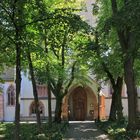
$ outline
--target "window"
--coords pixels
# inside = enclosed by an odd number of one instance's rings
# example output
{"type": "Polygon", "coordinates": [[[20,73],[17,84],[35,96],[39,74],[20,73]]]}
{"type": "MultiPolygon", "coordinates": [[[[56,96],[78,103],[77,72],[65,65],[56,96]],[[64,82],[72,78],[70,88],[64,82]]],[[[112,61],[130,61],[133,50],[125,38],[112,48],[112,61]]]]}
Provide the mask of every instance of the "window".
{"type": "MultiPolygon", "coordinates": [[[[30,115],[35,115],[36,113],[35,102],[33,101],[30,106],[30,115]]],[[[44,106],[42,102],[40,100],[39,105],[39,110],[41,115],[44,116],[44,106]]]]}
{"type": "Polygon", "coordinates": [[[13,85],[10,85],[7,91],[8,103],[7,104],[12,106],[15,105],[15,89],[13,85]]]}

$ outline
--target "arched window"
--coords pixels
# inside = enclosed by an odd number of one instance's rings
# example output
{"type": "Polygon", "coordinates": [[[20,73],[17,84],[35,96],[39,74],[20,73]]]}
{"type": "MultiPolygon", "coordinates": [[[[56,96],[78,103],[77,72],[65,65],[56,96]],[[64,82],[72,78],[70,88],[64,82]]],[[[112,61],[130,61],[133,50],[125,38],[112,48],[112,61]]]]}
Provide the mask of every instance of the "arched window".
{"type": "MultiPolygon", "coordinates": [[[[35,115],[36,111],[35,104],[35,102],[33,101],[30,106],[30,115],[35,115]]],[[[45,111],[43,103],[40,101],[39,102],[39,110],[41,115],[44,116],[44,111],[45,111]]]]}
{"type": "Polygon", "coordinates": [[[7,104],[12,106],[15,105],[15,89],[13,85],[10,85],[7,91],[7,98],[8,96],[7,100],[7,104]]]}

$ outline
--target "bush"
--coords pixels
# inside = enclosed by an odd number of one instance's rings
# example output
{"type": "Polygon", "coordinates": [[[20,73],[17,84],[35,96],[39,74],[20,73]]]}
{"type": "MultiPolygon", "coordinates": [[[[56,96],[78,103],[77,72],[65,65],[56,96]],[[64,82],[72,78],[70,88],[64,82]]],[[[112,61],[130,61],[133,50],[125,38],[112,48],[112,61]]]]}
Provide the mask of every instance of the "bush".
{"type": "Polygon", "coordinates": [[[140,139],[140,131],[135,131],[137,132],[131,131],[126,131],[127,121],[115,122],[105,121],[107,122],[100,122],[96,123],[99,128],[104,131],[108,134],[114,139],[112,140],[131,140],[136,139],[136,140],[140,139]]]}
{"type": "MultiPolygon", "coordinates": [[[[67,127],[66,123],[58,124],[53,123],[51,128],[49,127],[47,123],[43,123],[42,126],[42,131],[40,134],[37,129],[37,124],[35,123],[22,123],[21,125],[21,129],[20,134],[21,140],[62,140],[64,134],[67,128],[67,127]]],[[[12,123],[0,123],[0,136],[3,136],[4,138],[4,140],[13,140],[14,136],[14,124],[12,123]]]]}

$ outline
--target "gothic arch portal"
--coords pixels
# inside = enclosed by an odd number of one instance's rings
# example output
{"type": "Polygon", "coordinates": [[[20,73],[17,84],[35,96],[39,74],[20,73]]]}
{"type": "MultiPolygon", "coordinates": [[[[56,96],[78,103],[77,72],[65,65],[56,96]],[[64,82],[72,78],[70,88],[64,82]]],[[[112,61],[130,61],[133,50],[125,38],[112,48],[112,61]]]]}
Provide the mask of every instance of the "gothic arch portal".
{"type": "Polygon", "coordinates": [[[80,85],[76,86],[74,85],[69,91],[69,92],[64,98],[62,108],[62,118],[74,121],[92,120],[96,119],[98,114],[98,100],[96,94],[89,86],[82,86],[80,85]]]}

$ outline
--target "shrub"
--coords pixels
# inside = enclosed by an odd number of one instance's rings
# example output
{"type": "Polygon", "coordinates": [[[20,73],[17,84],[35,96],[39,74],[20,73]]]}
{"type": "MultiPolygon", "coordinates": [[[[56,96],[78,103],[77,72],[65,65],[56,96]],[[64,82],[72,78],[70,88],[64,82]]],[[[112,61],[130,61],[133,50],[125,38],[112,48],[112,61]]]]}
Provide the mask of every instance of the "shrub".
{"type": "Polygon", "coordinates": [[[105,121],[107,122],[98,122],[96,123],[99,128],[104,131],[108,134],[114,139],[112,140],[129,140],[136,139],[136,140],[140,139],[140,131],[135,131],[137,132],[131,131],[126,131],[127,121],[115,122],[105,121]]]}
{"type": "MultiPolygon", "coordinates": [[[[66,123],[58,124],[53,123],[51,129],[47,123],[43,123],[42,126],[42,133],[39,133],[37,129],[37,124],[35,123],[21,123],[21,129],[20,134],[21,140],[51,140],[49,139],[54,140],[62,140],[64,134],[67,128],[67,127],[66,123]]],[[[0,135],[3,136],[4,136],[4,140],[13,140],[14,134],[14,124],[12,123],[0,123],[0,135]]]]}

